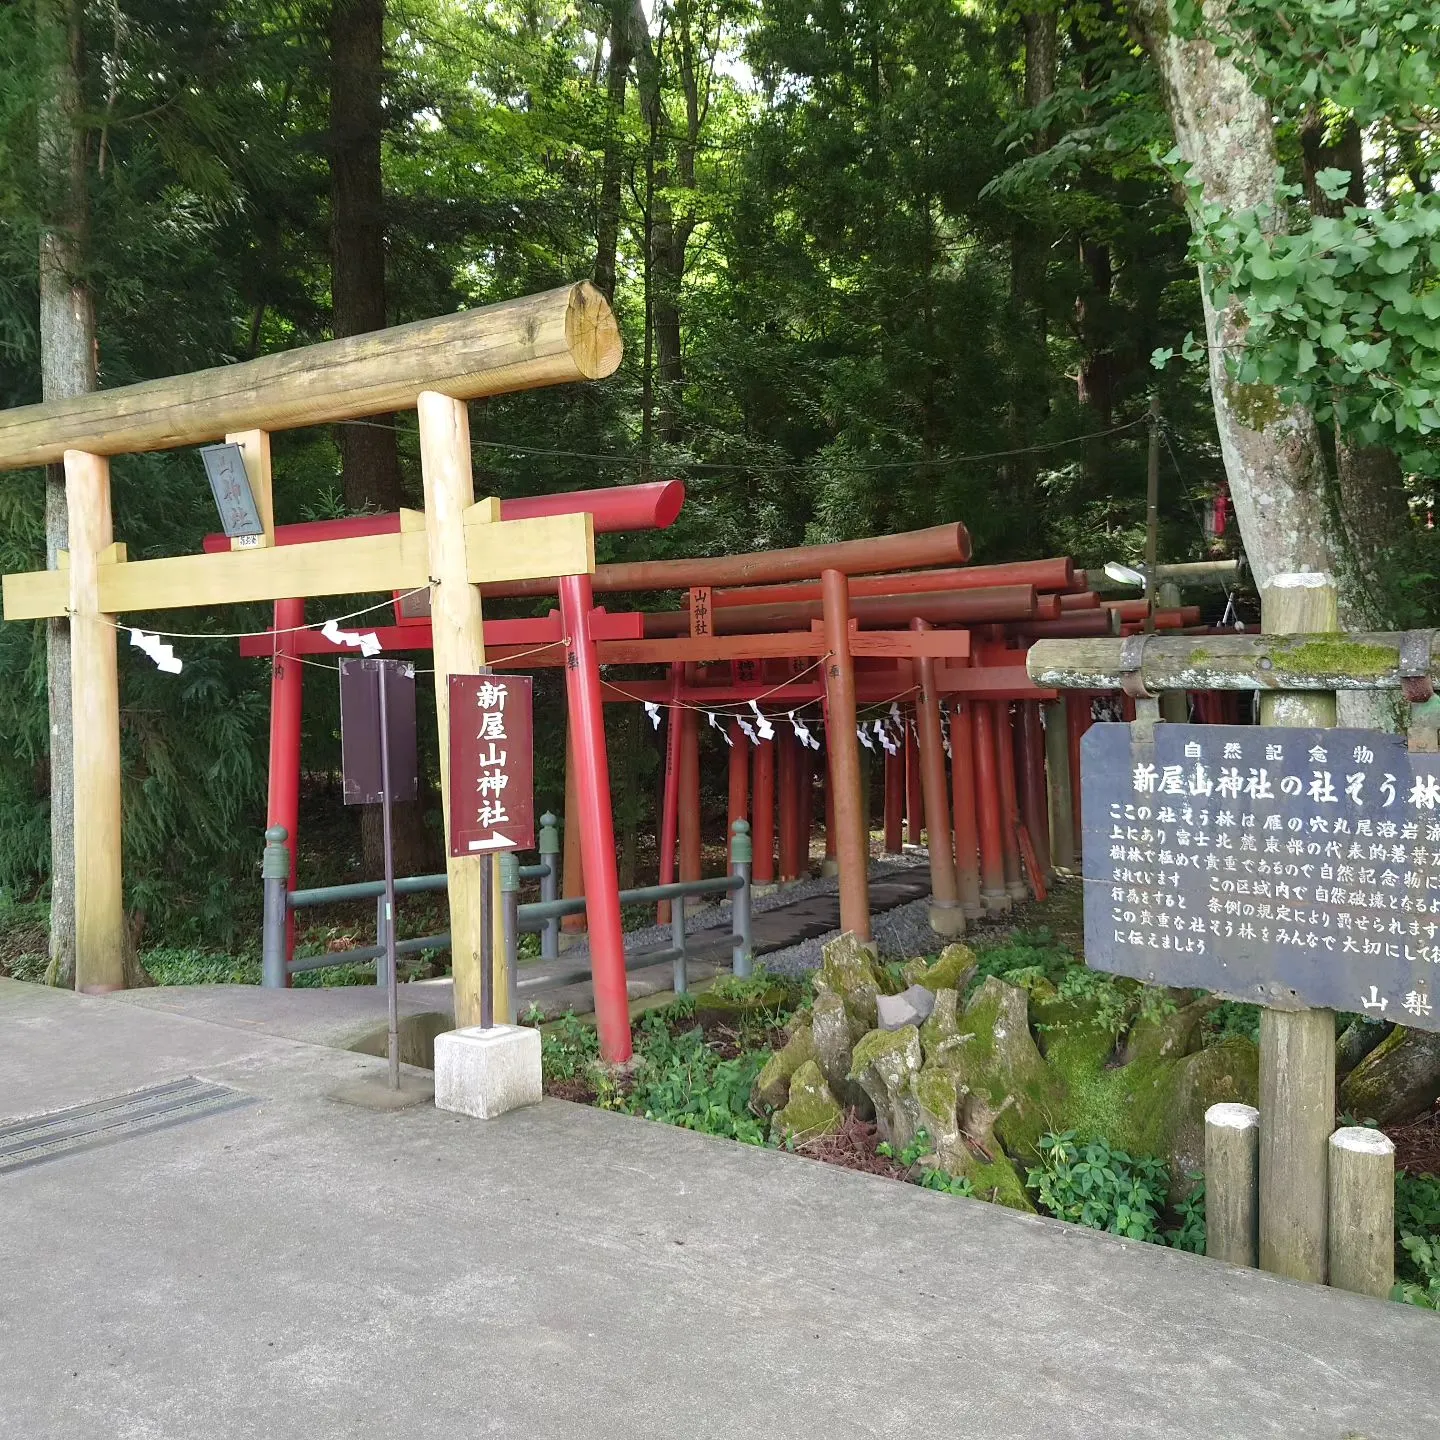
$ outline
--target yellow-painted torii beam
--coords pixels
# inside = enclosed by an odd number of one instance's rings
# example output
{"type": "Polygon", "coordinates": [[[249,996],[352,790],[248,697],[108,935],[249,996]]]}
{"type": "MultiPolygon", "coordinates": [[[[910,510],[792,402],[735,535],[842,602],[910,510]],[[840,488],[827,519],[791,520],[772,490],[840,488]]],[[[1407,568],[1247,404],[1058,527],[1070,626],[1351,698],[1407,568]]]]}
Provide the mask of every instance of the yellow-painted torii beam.
{"type": "MultiPolygon", "coordinates": [[[[71,623],[76,871],[76,986],[91,991],[123,987],[125,934],[122,891],[121,788],[116,613],[284,598],[431,588],[442,795],[449,827],[448,675],[478,672],[484,662],[480,583],[594,572],[593,526],[587,514],[502,522],[497,499],[475,502],[466,399],[609,375],[619,364],[622,343],[610,307],[593,287],[582,283],[499,305],[213,370],[0,413],[0,471],[64,460],[69,514],[69,558],[62,569],[3,577],[7,621],[68,614],[71,623]],[[355,418],[404,408],[417,409],[425,510],[403,515],[401,532],[274,548],[268,432],[355,418]],[[240,443],[267,534],[230,552],[130,562],[113,536],[108,455],[204,443],[223,437],[240,443]]],[[[448,859],[456,1023],[463,1027],[480,1022],[481,867],[494,857],[448,859]]],[[[497,1019],[510,1015],[498,945],[494,992],[497,1019]]]]}

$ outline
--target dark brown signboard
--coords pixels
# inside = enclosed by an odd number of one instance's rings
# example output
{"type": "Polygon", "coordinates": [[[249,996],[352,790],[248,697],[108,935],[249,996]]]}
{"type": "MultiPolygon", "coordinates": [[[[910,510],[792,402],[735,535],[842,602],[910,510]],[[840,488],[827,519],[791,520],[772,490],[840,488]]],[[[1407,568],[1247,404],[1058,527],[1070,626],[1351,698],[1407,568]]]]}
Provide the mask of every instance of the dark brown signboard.
{"type": "Polygon", "coordinates": [[[1089,966],[1159,984],[1191,986],[1280,1008],[1311,1006],[1355,1012],[1417,1028],[1440,1029],[1440,754],[1409,749],[1404,736],[1362,730],[1159,724],[1148,743],[1124,724],[1095,724],[1082,744],[1086,959],[1089,966]]]}
{"type": "Polygon", "coordinates": [[[510,849],[532,849],[535,845],[533,777],[533,682],[531,676],[484,674],[449,676],[450,854],[457,857],[510,849]]]}
{"type": "Polygon", "coordinates": [[[343,797],[344,804],[378,804],[382,799],[380,739],[380,684],[385,682],[389,729],[389,761],[392,802],[414,801],[418,795],[418,778],[414,665],[408,662],[370,658],[352,658],[339,661],[340,679],[343,797]]]}

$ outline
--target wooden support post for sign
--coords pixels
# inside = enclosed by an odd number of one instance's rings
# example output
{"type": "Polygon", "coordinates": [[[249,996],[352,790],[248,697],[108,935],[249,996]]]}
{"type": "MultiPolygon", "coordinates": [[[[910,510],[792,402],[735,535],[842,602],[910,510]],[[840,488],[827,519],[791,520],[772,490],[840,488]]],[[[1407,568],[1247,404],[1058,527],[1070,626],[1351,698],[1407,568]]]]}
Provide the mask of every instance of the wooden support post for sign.
{"type": "Polygon", "coordinates": [[[997,766],[997,731],[996,712],[1001,702],[979,701],[974,706],[974,751],[981,893],[981,900],[988,912],[998,912],[1010,909],[1011,901],[1005,883],[1002,806],[997,766]]]}
{"type": "Polygon", "coordinates": [[[973,702],[956,696],[954,700],[950,724],[952,756],[952,785],[957,882],[962,908],[967,919],[979,918],[985,911],[981,900],[974,762],[973,702]]]}
{"type": "Polygon", "coordinates": [[[1237,1103],[1218,1103],[1208,1107],[1205,1116],[1206,1255],[1234,1265],[1254,1267],[1257,1259],[1258,1157],[1259,1112],[1253,1106],[1237,1103]]]}
{"type": "Polygon", "coordinates": [[[1382,1131],[1364,1127],[1346,1127],[1335,1131],[1329,1139],[1329,1283],[1335,1287],[1385,1300],[1394,1284],[1395,1223],[1394,1218],[1395,1177],[1394,1144],[1382,1131]]]}
{"type": "Polygon", "coordinates": [[[112,617],[99,612],[99,585],[104,553],[113,543],[109,464],[103,456],[70,450],[64,456],[69,519],[69,596],[72,673],[71,696],[75,720],[73,741],[76,946],[75,987],[82,992],[102,992],[124,988],[126,937],[122,889],[121,784],[117,633],[112,617]]]}
{"type": "Polygon", "coordinates": [[[1047,703],[1044,708],[1046,765],[1052,854],[1051,863],[1060,870],[1073,871],[1076,867],[1072,789],[1065,700],[1061,698],[1047,703]]]}
{"type": "MultiPolygon", "coordinates": [[[[920,686],[915,703],[916,723],[932,892],[929,920],[933,932],[945,938],[954,938],[964,933],[964,915],[960,905],[952,845],[949,790],[946,778],[943,733],[933,658],[922,656],[914,661],[914,671],[920,686]]],[[[923,631],[931,628],[924,620],[913,620],[911,629],[923,631]]]]}
{"type": "Polygon", "coordinates": [[[1000,796],[1002,853],[1005,889],[1011,901],[1023,901],[1030,896],[1023,879],[1017,827],[1020,821],[1016,772],[1016,745],[1009,701],[994,702],[996,767],[1000,796]]]}
{"type": "Polygon", "coordinates": [[[269,432],[261,430],[247,430],[225,434],[225,442],[239,446],[259,518],[263,527],[263,534],[256,536],[233,536],[230,545],[231,550],[265,548],[274,545],[275,535],[270,440],[269,432]]]}
{"type": "Polygon", "coordinates": [[[752,829],[753,842],[752,883],[756,885],[772,886],[775,878],[775,745],[773,740],[762,740],[754,749],[754,787],[752,829]]]}
{"type": "MultiPolygon", "coordinates": [[[[1333,1011],[1318,1009],[1288,1011],[1266,1008],[1261,1011],[1260,1053],[1259,1268],[1296,1279],[1324,1283],[1327,1268],[1328,1142],[1334,1126],[1336,1085],[1335,1021],[1333,1011]]],[[[1262,628],[1269,634],[1318,634],[1338,629],[1336,590],[1330,576],[1310,573],[1278,576],[1262,589],[1262,628]]],[[[1336,706],[1333,692],[1265,692],[1261,697],[1261,725],[1307,728],[1335,726],[1336,706]]]]}
{"type": "Polygon", "coordinates": [[[828,654],[825,663],[827,714],[826,744],[829,782],[834,794],[841,928],[868,943],[872,939],[868,883],[869,844],[868,809],[861,781],[853,659],[851,654],[848,588],[846,576],[837,570],[827,569],[821,575],[824,612],[824,630],[828,654]]]}
{"type": "MultiPolygon", "coordinates": [[[[450,834],[449,719],[449,675],[478,673],[485,663],[480,590],[468,578],[464,522],[475,507],[467,404],[435,392],[422,392],[417,401],[429,570],[440,764],[446,833],[450,834]]],[[[447,862],[455,1020],[458,1029],[481,1024],[481,970],[484,945],[483,867],[496,865],[493,856],[448,857],[447,862]]],[[[499,906],[494,906],[491,952],[495,1019],[506,1024],[512,1019],[499,906]]]]}
{"type": "MultiPolygon", "coordinates": [[[[1160,716],[1163,721],[1170,723],[1189,723],[1189,708],[1186,691],[1171,689],[1161,692],[1159,699],[1160,716]]],[[[1171,581],[1161,581],[1157,591],[1157,602],[1160,609],[1180,609],[1181,595],[1178,585],[1171,581]]]]}

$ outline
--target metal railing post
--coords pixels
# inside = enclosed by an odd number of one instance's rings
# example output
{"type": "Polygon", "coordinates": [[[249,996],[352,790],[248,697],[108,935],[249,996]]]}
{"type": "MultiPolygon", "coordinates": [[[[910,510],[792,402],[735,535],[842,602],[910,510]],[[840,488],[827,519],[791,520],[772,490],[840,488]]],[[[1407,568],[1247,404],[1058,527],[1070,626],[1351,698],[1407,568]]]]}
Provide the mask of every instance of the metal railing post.
{"type": "Polygon", "coordinates": [[[513,1012],[516,1003],[519,930],[519,864],[514,852],[502,852],[499,858],[499,868],[505,959],[507,978],[507,992],[513,1012]]]}
{"type": "Polygon", "coordinates": [[[685,927],[685,903],[682,899],[673,903],[671,907],[672,948],[676,951],[673,962],[673,988],[677,995],[687,994],[688,978],[685,927]]]}
{"type": "Polygon", "coordinates": [[[266,830],[262,864],[263,904],[262,947],[262,986],[269,988],[284,988],[287,979],[286,956],[286,939],[290,857],[287,841],[288,833],[284,826],[277,825],[266,830]]]}
{"type": "MultiPolygon", "coordinates": [[[[538,839],[538,849],[541,861],[549,871],[541,880],[541,902],[554,901],[560,894],[561,860],[562,846],[556,816],[549,811],[541,816],[541,827],[538,839]]],[[[546,960],[558,959],[561,922],[558,916],[545,922],[541,935],[541,957],[546,960]]]]}
{"type": "Polygon", "coordinates": [[[751,870],[753,855],[753,844],[748,823],[742,819],[733,822],[731,845],[731,872],[740,877],[743,883],[732,895],[732,972],[737,977],[744,978],[750,976],[752,968],[753,946],[751,931],[751,870]]]}

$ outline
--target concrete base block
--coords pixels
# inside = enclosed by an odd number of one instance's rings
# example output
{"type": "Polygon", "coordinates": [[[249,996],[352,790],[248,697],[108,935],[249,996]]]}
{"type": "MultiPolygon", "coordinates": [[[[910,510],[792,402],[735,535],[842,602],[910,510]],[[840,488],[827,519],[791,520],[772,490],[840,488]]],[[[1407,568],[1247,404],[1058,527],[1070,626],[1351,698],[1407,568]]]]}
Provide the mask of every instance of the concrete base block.
{"type": "Polygon", "coordinates": [[[936,935],[949,939],[957,938],[965,933],[965,922],[964,911],[958,904],[952,903],[947,904],[932,901],[928,916],[930,927],[936,935]]]}
{"type": "Polygon", "coordinates": [[[839,874],[839,867],[838,860],[834,857],[826,856],[821,865],[820,872],[821,878],[831,878],[839,874]]]}
{"type": "Polygon", "coordinates": [[[537,1029],[521,1026],[498,1025],[487,1029],[472,1027],[449,1032],[435,1038],[435,1108],[487,1120],[542,1099],[541,1035],[537,1029]]]}

